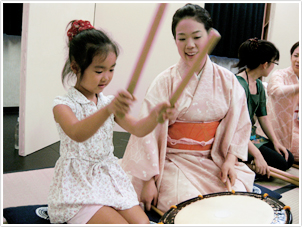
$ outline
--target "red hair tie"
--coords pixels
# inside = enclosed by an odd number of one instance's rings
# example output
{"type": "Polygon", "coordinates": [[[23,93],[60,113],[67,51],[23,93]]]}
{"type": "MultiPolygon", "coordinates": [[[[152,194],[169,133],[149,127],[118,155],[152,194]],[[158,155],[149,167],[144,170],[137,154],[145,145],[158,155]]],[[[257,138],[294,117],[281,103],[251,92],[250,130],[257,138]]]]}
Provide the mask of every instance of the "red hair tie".
{"type": "Polygon", "coordinates": [[[71,41],[73,38],[75,36],[81,32],[85,30],[91,29],[95,29],[94,28],[90,23],[89,21],[77,20],[73,22],[70,29],[67,32],[67,36],[69,37],[69,41],[71,41]]]}

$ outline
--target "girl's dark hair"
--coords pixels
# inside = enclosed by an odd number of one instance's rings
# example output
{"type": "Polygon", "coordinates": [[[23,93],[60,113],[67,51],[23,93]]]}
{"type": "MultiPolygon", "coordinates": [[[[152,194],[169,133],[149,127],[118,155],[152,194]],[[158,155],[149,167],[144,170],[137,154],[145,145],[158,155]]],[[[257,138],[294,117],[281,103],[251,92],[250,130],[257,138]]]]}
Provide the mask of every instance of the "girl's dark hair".
{"type": "Polygon", "coordinates": [[[190,3],[189,3],[184,6],[178,9],[173,16],[172,23],[172,33],[175,40],[176,38],[176,27],[177,25],[182,19],[187,18],[192,18],[196,20],[197,22],[205,24],[204,25],[206,30],[209,31],[209,29],[213,27],[213,23],[211,18],[210,15],[207,10],[203,8],[198,5],[194,5],[190,3]]]}
{"type": "Polygon", "coordinates": [[[275,46],[274,44],[268,41],[264,40],[258,40],[257,38],[253,38],[247,40],[241,44],[239,48],[238,53],[239,62],[232,67],[237,67],[239,68],[239,72],[243,71],[246,68],[253,69],[257,68],[260,64],[264,64],[266,62],[270,63],[273,61],[278,61],[279,59],[279,51],[275,46]]]}
{"type": "Polygon", "coordinates": [[[292,55],[295,50],[299,45],[299,41],[297,42],[292,46],[290,50],[290,54],[292,55]]]}
{"type": "MultiPolygon", "coordinates": [[[[64,84],[65,80],[67,80],[71,77],[75,75],[71,69],[70,64],[74,60],[77,64],[81,73],[80,80],[82,80],[84,72],[89,65],[90,65],[92,61],[94,56],[99,55],[105,60],[109,52],[113,51],[118,58],[119,50],[118,45],[107,36],[103,31],[95,29],[88,29],[81,32],[74,36],[71,41],[70,40],[68,44],[69,50],[69,54],[62,71],[62,83],[64,84]]],[[[75,21],[71,21],[67,26],[67,27],[74,22],[75,21]]]]}

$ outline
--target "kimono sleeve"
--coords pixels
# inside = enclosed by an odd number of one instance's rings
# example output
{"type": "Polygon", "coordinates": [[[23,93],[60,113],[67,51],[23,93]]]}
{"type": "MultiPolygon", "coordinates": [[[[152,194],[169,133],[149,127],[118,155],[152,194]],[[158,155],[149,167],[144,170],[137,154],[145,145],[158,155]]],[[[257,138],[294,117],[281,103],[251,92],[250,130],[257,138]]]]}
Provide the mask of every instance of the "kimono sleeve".
{"type": "Polygon", "coordinates": [[[223,163],[228,153],[231,153],[245,162],[247,160],[248,150],[248,143],[250,139],[251,125],[245,92],[243,88],[235,76],[229,76],[228,82],[229,86],[229,108],[225,116],[221,121],[216,132],[215,141],[217,137],[217,143],[214,143],[212,149],[216,151],[213,159],[220,167],[223,163]]]}

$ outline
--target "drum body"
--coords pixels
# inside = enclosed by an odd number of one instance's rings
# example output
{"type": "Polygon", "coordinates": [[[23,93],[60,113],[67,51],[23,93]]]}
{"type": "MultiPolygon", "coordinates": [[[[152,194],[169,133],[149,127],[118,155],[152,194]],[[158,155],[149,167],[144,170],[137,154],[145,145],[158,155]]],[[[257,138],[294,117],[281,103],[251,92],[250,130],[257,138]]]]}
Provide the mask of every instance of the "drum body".
{"type": "Polygon", "coordinates": [[[289,209],[280,201],[272,197],[255,193],[243,192],[222,192],[220,193],[214,193],[196,197],[171,207],[162,217],[159,223],[168,224],[292,224],[292,215],[289,209]]]}

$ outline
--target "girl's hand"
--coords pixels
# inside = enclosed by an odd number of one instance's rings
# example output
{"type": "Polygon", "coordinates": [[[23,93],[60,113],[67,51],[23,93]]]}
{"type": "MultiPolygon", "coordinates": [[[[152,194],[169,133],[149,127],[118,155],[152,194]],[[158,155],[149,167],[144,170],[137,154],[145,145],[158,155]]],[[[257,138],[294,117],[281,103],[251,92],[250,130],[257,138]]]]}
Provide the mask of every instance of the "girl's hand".
{"type": "Polygon", "coordinates": [[[253,170],[258,174],[264,175],[266,174],[269,179],[270,175],[270,171],[269,166],[268,166],[266,161],[264,159],[262,155],[256,158],[254,158],[254,161],[255,165],[253,170]]]}
{"type": "Polygon", "coordinates": [[[132,102],[136,100],[128,91],[124,90],[123,91],[119,91],[118,93],[112,101],[108,106],[108,111],[111,115],[112,112],[114,115],[124,115],[128,113],[130,109],[130,105],[132,105],[132,102]]]}
{"type": "Polygon", "coordinates": [[[227,157],[221,168],[221,178],[222,182],[226,183],[228,176],[230,179],[230,180],[232,187],[235,183],[236,178],[237,180],[237,174],[234,167],[237,157],[232,154],[228,153],[227,156],[227,157]]]}
{"type": "Polygon", "coordinates": [[[274,142],[274,147],[275,149],[279,154],[283,156],[282,153],[284,154],[284,157],[287,162],[288,160],[288,153],[287,149],[278,142],[274,142]]]}
{"type": "Polygon", "coordinates": [[[151,204],[153,200],[153,205],[156,206],[158,197],[158,192],[155,183],[154,178],[152,178],[148,181],[144,181],[143,187],[142,190],[140,200],[144,203],[146,211],[150,211],[151,207],[151,204]]]}
{"type": "Polygon", "coordinates": [[[170,120],[175,119],[176,113],[176,111],[174,107],[171,107],[170,103],[168,101],[166,102],[161,103],[154,107],[151,113],[152,114],[154,115],[159,123],[163,123],[166,120],[170,120]]]}

